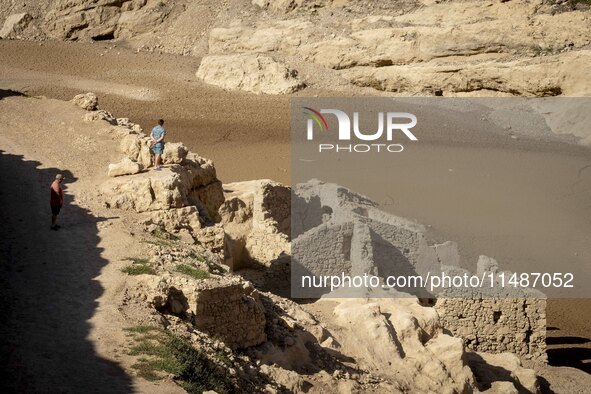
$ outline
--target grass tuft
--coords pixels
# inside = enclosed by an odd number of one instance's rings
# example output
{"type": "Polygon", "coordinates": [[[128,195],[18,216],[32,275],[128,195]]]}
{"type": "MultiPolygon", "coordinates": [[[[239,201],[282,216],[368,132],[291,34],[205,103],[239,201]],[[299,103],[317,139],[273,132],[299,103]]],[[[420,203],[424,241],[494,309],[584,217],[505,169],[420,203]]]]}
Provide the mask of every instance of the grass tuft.
{"type": "Polygon", "coordinates": [[[150,263],[149,259],[143,258],[132,257],[128,257],[123,260],[132,262],[132,264],[138,264],[149,265],[150,263]]]}
{"type": "Polygon", "coordinates": [[[156,274],[155,270],[150,266],[150,261],[144,258],[128,257],[123,260],[131,261],[132,264],[120,270],[129,275],[138,275],[147,274],[152,275],[156,274]]]}
{"type": "Polygon", "coordinates": [[[209,272],[196,268],[186,264],[180,264],[176,266],[176,271],[183,274],[190,276],[195,279],[201,280],[202,279],[206,279],[210,277],[210,276],[209,272]]]}
{"type": "Polygon", "coordinates": [[[199,262],[206,264],[208,267],[209,272],[213,274],[220,275],[224,274],[226,272],[220,265],[215,263],[203,256],[199,255],[194,252],[191,252],[189,256],[192,259],[199,262]]]}
{"type": "Polygon", "coordinates": [[[178,237],[165,231],[164,229],[157,228],[149,232],[155,238],[152,240],[148,240],[144,242],[162,247],[175,247],[174,243],[180,239],[178,237]]]}
{"type": "Polygon", "coordinates": [[[154,331],[158,331],[162,330],[159,327],[150,325],[137,325],[139,326],[127,327],[129,328],[124,328],[124,332],[125,331],[132,333],[146,334],[154,331]]]}
{"type": "Polygon", "coordinates": [[[121,269],[122,272],[127,274],[130,275],[141,275],[143,274],[154,275],[156,274],[155,270],[151,267],[146,265],[140,264],[135,264],[128,266],[121,269]]]}
{"type": "Polygon", "coordinates": [[[130,355],[140,356],[137,361],[132,367],[137,371],[138,375],[148,380],[156,380],[163,379],[166,374],[171,374],[180,386],[191,394],[211,390],[221,393],[234,392],[234,388],[227,380],[223,372],[199,350],[195,349],[190,343],[158,327],[144,326],[137,326],[126,330],[134,335],[135,344],[129,350],[130,355]]]}

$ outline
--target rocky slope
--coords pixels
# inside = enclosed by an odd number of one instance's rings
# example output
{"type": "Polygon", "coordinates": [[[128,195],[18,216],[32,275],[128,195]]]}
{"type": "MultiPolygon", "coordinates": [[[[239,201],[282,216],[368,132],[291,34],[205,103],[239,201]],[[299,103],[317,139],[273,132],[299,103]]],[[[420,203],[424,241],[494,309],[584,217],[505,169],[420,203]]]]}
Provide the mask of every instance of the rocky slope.
{"type": "Polygon", "coordinates": [[[274,1],[252,0],[230,0],[222,3],[204,0],[198,2],[141,0],[125,1],[85,1],[74,5],[68,1],[28,3],[17,1],[0,8],[0,19],[6,19],[1,37],[18,38],[74,40],[122,40],[138,50],[161,51],[203,57],[197,76],[207,82],[228,89],[241,89],[258,93],[290,93],[306,86],[336,89],[367,88],[369,92],[409,95],[518,95],[526,96],[589,95],[589,81],[591,14],[588,2],[573,0],[452,1],[410,0],[369,2],[358,0],[274,1]]]}
{"type": "MultiPolygon", "coordinates": [[[[445,392],[449,393],[539,391],[540,384],[533,370],[524,368],[516,355],[505,353],[493,355],[468,350],[461,339],[448,334],[436,309],[420,304],[416,298],[390,299],[326,300],[302,306],[270,291],[273,286],[260,286],[256,276],[247,282],[248,270],[232,273],[226,263],[229,255],[235,263],[259,265],[258,273],[268,274],[261,283],[276,284],[285,273],[282,256],[289,255],[288,187],[269,181],[256,181],[220,186],[212,163],[170,142],[165,171],[147,171],[141,157],[145,138],[137,126],[98,111],[93,94],[77,97],[73,103],[11,96],[0,101],[8,131],[2,147],[14,154],[28,146],[28,154],[53,158],[49,165],[69,169],[68,206],[64,210],[64,229],[55,234],[63,246],[59,257],[68,263],[56,266],[51,272],[64,276],[73,287],[64,285],[64,296],[74,297],[78,290],[77,266],[91,258],[92,241],[77,245],[88,230],[85,216],[73,214],[81,207],[104,221],[99,222],[104,271],[99,279],[106,292],[92,317],[93,325],[88,338],[106,359],[117,361],[145,392],[158,389],[140,377],[155,379],[170,393],[172,379],[190,392],[208,389],[230,392],[246,388],[251,392],[445,392]],[[108,163],[119,163],[122,157],[127,158],[114,174],[108,175],[108,163]],[[38,133],[39,128],[52,128],[53,133],[38,133]],[[70,265],[71,258],[79,259],[78,264],[70,265]]],[[[86,362],[68,365],[68,346],[61,346],[64,357],[53,363],[58,368],[49,383],[81,390],[83,380],[60,381],[63,370],[82,375],[95,369],[86,362]]],[[[58,343],[73,341],[59,329],[18,327],[18,319],[9,323],[37,344],[41,333],[53,332],[58,343]]],[[[49,315],[62,305],[53,301],[51,309],[16,302],[27,316],[27,308],[36,308],[30,319],[48,319],[53,326],[55,318],[49,315]]],[[[77,302],[65,302],[71,325],[78,317],[77,302]]],[[[37,367],[29,366],[31,388],[43,383],[44,376],[35,374],[37,367]]],[[[13,292],[35,292],[25,282],[13,292]]],[[[10,206],[22,201],[3,200],[10,206]]],[[[35,356],[23,359],[31,363],[35,356]]]]}
{"type": "MultiPolygon", "coordinates": [[[[326,316],[318,317],[272,291],[282,281],[288,281],[291,231],[290,226],[290,192],[288,187],[266,180],[231,184],[223,188],[216,178],[214,164],[170,142],[165,149],[165,169],[159,172],[151,171],[136,173],[136,166],[126,171],[129,162],[137,163],[143,171],[150,163],[142,155],[147,139],[133,124],[112,126],[109,132],[117,142],[124,159],[113,179],[103,182],[97,198],[122,215],[132,215],[151,245],[148,257],[139,263],[146,270],[128,280],[121,303],[121,312],[151,326],[162,327],[188,341],[207,355],[221,351],[225,356],[211,362],[230,371],[223,384],[211,387],[223,391],[228,388],[250,386],[253,391],[268,389],[293,392],[328,392],[335,386],[367,392],[473,392],[490,390],[494,392],[522,388],[533,393],[540,392],[539,383],[533,370],[524,369],[516,356],[504,353],[494,356],[467,351],[463,340],[447,334],[437,309],[421,305],[416,297],[389,300],[365,298],[337,302],[326,316]],[[238,275],[229,272],[242,266],[262,267],[263,281],[245,281],[238,270],[238,275]],[[500,383],[495,371],[500,364],[509,370],[511,380],[500,383]]],[[[86,100],[76,98],[74,104],[89,109],[87,102],[95,102],[89,93],[86,100]]],[[[84,120],[104,126],[109,122],[85,115],[84,120]]],[[[407,231],[397,225],[393,218],[392,231],[407,231]]]]}

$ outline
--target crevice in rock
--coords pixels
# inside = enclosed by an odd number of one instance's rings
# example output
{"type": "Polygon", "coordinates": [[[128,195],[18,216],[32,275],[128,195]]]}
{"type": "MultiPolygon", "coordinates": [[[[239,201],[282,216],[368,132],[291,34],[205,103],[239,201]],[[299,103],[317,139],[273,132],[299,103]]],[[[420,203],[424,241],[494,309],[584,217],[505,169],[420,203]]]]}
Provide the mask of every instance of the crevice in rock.
{"type": "Polygon", "coordinates": [[[93,36],[90,38],[94,41],[107,41],[115,39],[114,34],[113,32],[109,32],[111,33],[107,33],[93,36]]]}

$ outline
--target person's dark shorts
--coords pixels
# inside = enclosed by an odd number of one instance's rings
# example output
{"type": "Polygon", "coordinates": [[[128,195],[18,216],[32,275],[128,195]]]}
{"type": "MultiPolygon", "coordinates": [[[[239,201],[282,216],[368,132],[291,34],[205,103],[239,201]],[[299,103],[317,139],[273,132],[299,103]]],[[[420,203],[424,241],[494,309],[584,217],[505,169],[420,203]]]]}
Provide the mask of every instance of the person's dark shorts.
{"type": "Polygon", "coordinates": [[[52,205],[51,204],[51,209],[52,215],[56,216],[59,215],[61,208],[61,206],[57,205],[56,206],[52,205]]]}

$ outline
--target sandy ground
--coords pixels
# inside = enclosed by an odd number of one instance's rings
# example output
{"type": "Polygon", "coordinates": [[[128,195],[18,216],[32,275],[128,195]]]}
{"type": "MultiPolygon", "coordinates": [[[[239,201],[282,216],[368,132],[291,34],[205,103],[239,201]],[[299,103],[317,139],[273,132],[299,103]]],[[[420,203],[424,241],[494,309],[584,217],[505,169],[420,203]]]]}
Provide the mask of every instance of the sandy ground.
{"type": "MultiPolygon", "coordinates": [[[[392,200],[376,197],[389,210],[432,226],[434,238],[457,241],[465,258],[471,260],[480,253],[494,256],[502,263],[515,259],[540,263],[540,267],[555,267],[566,258],[584,265],[591,261],[591,169],[591,157],[588,150],[561,143],[529,139],[514,140],[508,135],[491,135],[451,129],[424,135],[413,156],[402,157],[392,172],[398,186],[392,200]]],[[[180,56],[136,53],[110,44],[36,43],[0,41],[0,88],[23,91],[30,95],[40,95],[64,99],[86,90],[99,94],[101,107],[119,116],[125,116],[149,129],[158,117],[166,118],[170,141],[182,140],[190,149],[214,160],[220,177],[225,182],[258,178],[269,178],[284,182],[290,182],[289,101],[287,97],[258,96],[242,93],[227,93],[196,81],[194,75],[200,59],[180,56]]],[[[574,366],[589,373],[591,354],[591,299],[550,301],[548,309],[550,360],[552,364],[574,366]]],[[[304,91],[305,95],[335,93],[304,91]]]]}
{"type": "Polygon", "coordinates": [[[0,122],[5,125],[0,146],[0,175],[4,182],[0,195],[0,219],[2,223],[0,230],[0,286],[2,323],[0,327],[0,356],[3,367],[0,372],[0,386],[3,392],[54,393],[76,393],[183,392],[173,382],[165,381],[154,384],[129,374],[130,358],[125,351],[128,341],[122,328],[132,326],[117,310],[126,279],[119,270],[126,264],[122,259],[133,254],[137,245],[121,218],[114,216],[93,199],[97,181],[105,177],[104,172],[95,170],[105,166],[116,143],[107,137],[88,132],[80,118],[83,114],[67,104],[54,100],[44,100],[43,106],[30,99],[0,97],[0,122]],[[60,221],[63,228],[57,232],[49,229],[48,188],[58,171],[65,176],[66,199],[60,221]]]}

